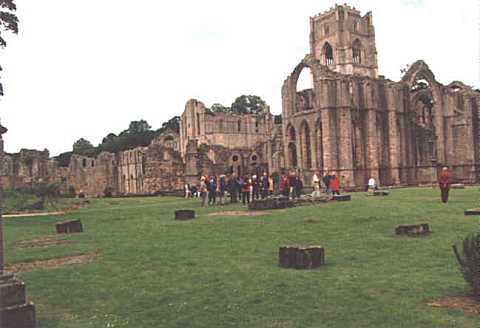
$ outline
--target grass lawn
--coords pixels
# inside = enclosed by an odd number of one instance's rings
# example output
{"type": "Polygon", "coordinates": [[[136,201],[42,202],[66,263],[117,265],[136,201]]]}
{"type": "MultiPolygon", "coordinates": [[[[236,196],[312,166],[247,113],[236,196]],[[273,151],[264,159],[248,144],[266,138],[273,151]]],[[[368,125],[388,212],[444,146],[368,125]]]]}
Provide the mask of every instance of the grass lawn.
{"type": "Polygon", "coordinates": [[[354,193],[352,202],[340,202],[282,210],[256,217],[208,216],[210,212],[242,210],[240,205],[200,209],[199,201],[174,198],[93,199],[89,206],[64,217],[6,219],[7,263],[13,263],[100,251],[101,257],[92,263],[51,269],[42,269],[19,274],[26,282],[28,296],[35,302],[39,327],[206,327],[317,328],[326,327],[480,327],[480,316],[453,309],[430,307],[427,303],[435,299],[469,293],[469,289],[460,273],[450,245],[462,240],[466,234],[477,229],[480,218],[463,216],[464,209],[478,207],[480,193],[476,186],[462,190],[452,190],[449,205],[439,203],[439,189],[419,188],[393,190],[390,197],[368,197],[363,193],[354,193]],[[326,267],[314,270],[283,269],[278,267],[278,247],[285,244],[303,244],[324,245],[326,252],[326,267]],[[20,248],[14,245],[16,241],[54,234],[55,222],[80,217],[84,226],[84,233],[60,237],[71,240],[71,244],[46,247],[20,248]],[[430,223],[433,233],[425,237],[396,237],[393,229],[401,223],[430,223]],[[173,221],[173,211],[179,208],[192,208],[197,211],[198,221],[173,221]]]}

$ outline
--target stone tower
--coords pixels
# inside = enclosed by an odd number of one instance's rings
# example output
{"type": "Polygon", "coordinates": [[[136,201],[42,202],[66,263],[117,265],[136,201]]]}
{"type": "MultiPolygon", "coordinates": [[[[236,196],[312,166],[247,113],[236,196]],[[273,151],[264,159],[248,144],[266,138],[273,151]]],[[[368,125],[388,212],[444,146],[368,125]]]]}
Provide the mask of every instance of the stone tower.
{"type": "Polygon", "coordinates": [[[332,70],[344,74],[357,74],[374,78],[378,77],[377,49],[376,51],[375,34],[371,11],[362,17],[359,11],[345,4],[346,5],[337,5],[328,11],[310,18],[311,31],[310,38],[311,55],[332,70]]]}

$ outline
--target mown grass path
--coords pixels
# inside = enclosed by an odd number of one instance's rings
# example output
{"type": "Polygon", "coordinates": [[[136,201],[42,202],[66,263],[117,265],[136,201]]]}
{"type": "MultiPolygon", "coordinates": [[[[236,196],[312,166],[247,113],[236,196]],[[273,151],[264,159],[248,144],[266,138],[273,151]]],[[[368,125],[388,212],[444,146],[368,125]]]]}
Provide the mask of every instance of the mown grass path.
{"type": "Polygon", "coordinates": [[[95,252],[102,254],[98,260],[88,264],[32,271],[20,274],[27,284],[28,295],[36,304],[39,327],[278,327],[480,327],[480,317],[460,310],[432,308],[426,303],[434,299],[467,293],[468,289],[459,271],[450,246],[478,227],[480,217],[467,217],[463,215],[464,208],[479,207],[479,189],[473,186],[464,190],[452,190],[450,204],[440,204],[438,189],[420,188],[393,190],[390,197],[369,197],[362,193],[353,193],[353,201],[295,208],[257,217],[207,216],[210,212],[242,210],[240,205],[200,209],[199,201],[169,198],[102,199],[93,201],[88,207],[62,217],[43,217],[6,219],[7,261],[13,263],[95,252]],[[278,247],[285,244],[312,244],[325,246],[327,266],[317,270],[305,271],[278,268],[278,247]],[[61,237],[74,243],[42,248],[22,248],[14,246],[16,241],[54,234],[56,222],[80,217],[84,226],[84,233],[61,237]],[[421,238],[396,237],[393,229],[400,224],[429,222],[433,233],[421,238]],[[173,221],[173,211],[178,208],[194,208],[199,219],[186,222],[173,221]]]}

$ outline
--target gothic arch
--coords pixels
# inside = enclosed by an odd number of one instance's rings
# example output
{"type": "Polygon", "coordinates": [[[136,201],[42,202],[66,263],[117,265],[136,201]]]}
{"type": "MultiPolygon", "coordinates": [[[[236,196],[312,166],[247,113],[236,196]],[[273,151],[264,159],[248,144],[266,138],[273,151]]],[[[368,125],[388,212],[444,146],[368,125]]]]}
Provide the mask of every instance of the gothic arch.
{"type": "Polygon", "coordinates": [[[302,168],[309,169],[313,168],[312,167],[312,155],[311,138],[311,134],[310,129],[308,124],[305,120],[301,123],[300,128],[300,148],[301,154],[302,168]]]}
{"type": "Polygon", "coordinates": [[[287,140],[293,142],[297,141],[296,140],[297,134],[295,128],[294,129],[293,125],[289,124],[287,127],[286,132],[287,140]]]}
{"type": "Polygon", "coordinates": [[[354,41],[352,44],[352,55],[353,63],[356,64],[362,64],[362,49],[363,49],[361,41],[358,38],[354,40],[354,41]]]}
{"type": "Polygon", "coordinates": [[[296,146],[294,142],[290,142],[288,145],[288,157],[287,155],[288,161],[288,166],[291,168],[295,168],[298,166],[298,162],[297,151],[296,146]]]}
{"type": "Polygon", "coordinates": [[[323,64],[329,66],[329,65],[333,65],[335,62],[334,56],[334,52],[333,48],[328,41],[326,41],[322,49],[322,54],[323,64]]]}

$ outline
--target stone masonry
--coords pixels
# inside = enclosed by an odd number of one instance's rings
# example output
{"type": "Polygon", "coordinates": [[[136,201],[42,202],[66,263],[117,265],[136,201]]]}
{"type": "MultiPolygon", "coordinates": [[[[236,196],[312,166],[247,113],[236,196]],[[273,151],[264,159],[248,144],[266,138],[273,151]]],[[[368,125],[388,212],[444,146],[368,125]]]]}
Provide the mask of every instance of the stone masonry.
{"type": "Polygon", "coordinates": [[[285,80],[282,89],[282,116],[275,116],[268,112],[257,115],[239,115],[210,112],[201,101],[193,99],[187,102],[181,118],[179,131],[167,131],[156,137],[150,145],[117,153],[101,153],[96,159],[73,155],[68,167],[61,167],[46,151],[23,150],[19,153],[6,156],[0,166],[1,181],[5,187],[28,185],[36,181],[60,181],[90,196],[102,196],[109,190],[114,194],[150,194],[168,190],[182,189],[185,183],[196,184],[202,175],[282,173],[290,169],[296,169],[308,187],[314,172],[336,172],[340,177],[343,185],[352,189],[364,189],[370,177],[374,177],[382,186],[428,184],[436,181],[438,170],[445,164],[452,169],[456,183],[477,183],[480,178],[480,140],[479,119],[480,93],[458,81],[445,85],[438,82],[426,63],[420,60],[412,64],[399,82],[392,81],[378,74],[377,54],[372,12],[363,15],[354,8],[347,5],[337,5],[327,11],[310,18],[310,51],[285,80]],[[301,74],[310,75],[313,84],[307,89],[299,90],[298,81],[301,74]]]}

